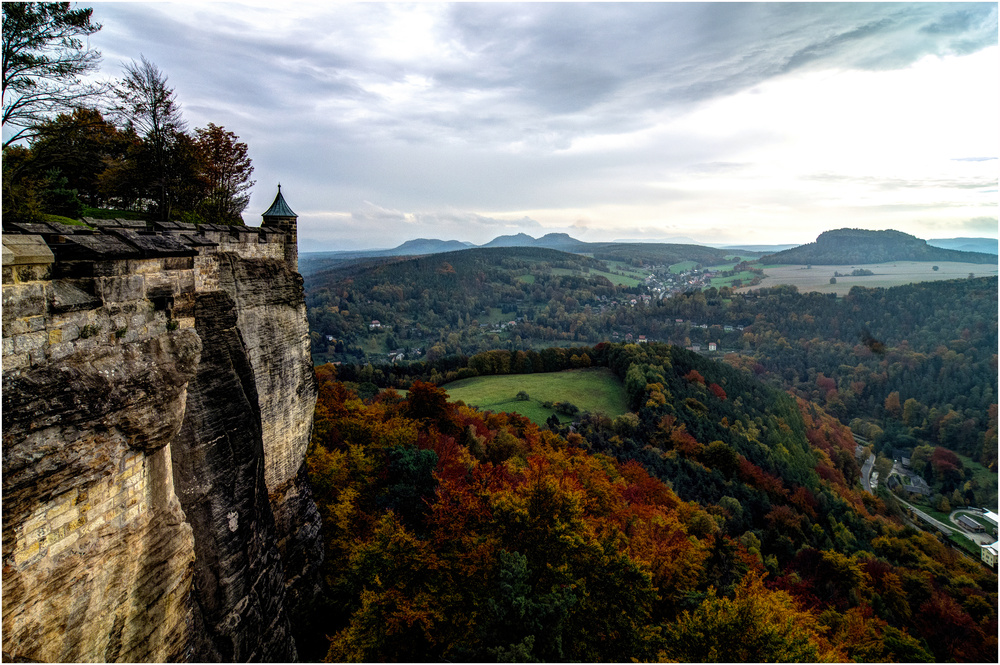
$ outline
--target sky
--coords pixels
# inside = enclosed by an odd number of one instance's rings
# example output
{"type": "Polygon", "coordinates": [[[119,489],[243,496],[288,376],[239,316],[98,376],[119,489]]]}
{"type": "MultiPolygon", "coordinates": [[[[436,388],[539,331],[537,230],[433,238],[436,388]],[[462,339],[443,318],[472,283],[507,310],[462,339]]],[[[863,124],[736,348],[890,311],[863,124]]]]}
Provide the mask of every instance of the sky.
{"type": "Polygon", "coordinates": [[[288,205],[298,214],[300,252],[387,248],[418,237],[484,243],[499,235],[565,233],[584,241],[634,240],[748,244],[805,243],[834,228],[897,229],[926,239],[966,236],[997,237],[1000,68],[997,3],[760,3],[446,3],[202,2],[187,3],[88,3],[103,28],[89,40],[103,55],[102,76],[121,77],[123,64],[144,56],[168,76],[190,130],[212,122],[236,133],[249,147],[256,183],[244,219],[255,226],[281,186],[288,205]]]}

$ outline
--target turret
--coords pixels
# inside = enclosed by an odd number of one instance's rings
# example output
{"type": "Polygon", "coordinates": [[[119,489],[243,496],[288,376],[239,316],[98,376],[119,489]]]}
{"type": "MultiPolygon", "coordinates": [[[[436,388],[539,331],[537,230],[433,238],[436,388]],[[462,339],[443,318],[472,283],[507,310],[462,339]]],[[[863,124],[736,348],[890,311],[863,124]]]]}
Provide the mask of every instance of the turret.
{"type": "Polygon", "coordinates": [[[283,199],[279,183],[277,195],[269,209],[262,214],[263,219],[262,226],[282,229],[285,233],[285,260],[291,270],[298,272],[297,229],[297,216],[283,199]]]}

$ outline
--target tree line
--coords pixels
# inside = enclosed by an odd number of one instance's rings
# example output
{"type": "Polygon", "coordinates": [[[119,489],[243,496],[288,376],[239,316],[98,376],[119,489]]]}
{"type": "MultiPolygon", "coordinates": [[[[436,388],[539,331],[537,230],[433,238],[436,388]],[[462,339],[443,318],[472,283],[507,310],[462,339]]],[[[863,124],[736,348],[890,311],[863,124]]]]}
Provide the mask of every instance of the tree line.
{"type": "Polygon", "coordinates": [[[165,73],[143,56],[125,65],[122,78],[107,84],[81,83],[82,77],[95,73],[100,63],[100,53],[85,47],[82,40],[103,27],[92,21],[93,8],[70,9],[70,3],[3,3],[3,125],[12,135],[5,139],[3,151],[3,205],[6,218],[12,221],[42,221],[49,215],[76,220],[83,216],[124,216],[203,223],[242,224],[241,214],[248,204],[253,169],[247,146],[232,132],[212,123],[189,132],[176,94],[165,73]]]}

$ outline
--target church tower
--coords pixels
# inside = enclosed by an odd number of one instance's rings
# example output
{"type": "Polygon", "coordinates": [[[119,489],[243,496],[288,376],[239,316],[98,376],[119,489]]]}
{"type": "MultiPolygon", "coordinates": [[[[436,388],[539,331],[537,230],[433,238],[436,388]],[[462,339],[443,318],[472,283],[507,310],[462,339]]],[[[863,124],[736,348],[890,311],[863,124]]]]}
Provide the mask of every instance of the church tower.
{"type": "Polygon", "coordinates": [[[285,201],[279,183],[277,195],[269,209],[262,214],[263,219],[262,226],[280,229],[285,232],[285,261],[293,271],[298,272],[297,227],[297,215],[291,209],[285,201]]]}

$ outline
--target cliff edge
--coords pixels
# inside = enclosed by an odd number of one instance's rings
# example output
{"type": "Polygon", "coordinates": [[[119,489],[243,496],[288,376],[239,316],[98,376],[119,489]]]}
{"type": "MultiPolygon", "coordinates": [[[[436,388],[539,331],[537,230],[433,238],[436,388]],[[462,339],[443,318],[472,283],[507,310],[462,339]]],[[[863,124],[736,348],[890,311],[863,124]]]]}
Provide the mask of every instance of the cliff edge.
{"type": "Polygon", "coordinates": [[[303,472],[316,395],[301,277],[296,271],[294,221],[269,226],[267,216],[262,227],[219,227],[89,220],[97,228],[5,223],[3,242],[3,659],[54,661],[294,661],[297,657],[293,625],[317,592],[321,558],[320,519],[303,472]]]}

